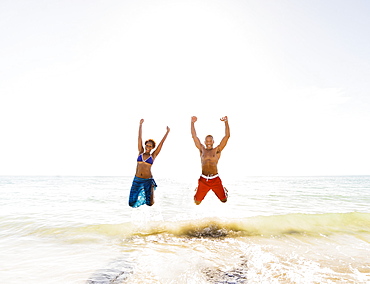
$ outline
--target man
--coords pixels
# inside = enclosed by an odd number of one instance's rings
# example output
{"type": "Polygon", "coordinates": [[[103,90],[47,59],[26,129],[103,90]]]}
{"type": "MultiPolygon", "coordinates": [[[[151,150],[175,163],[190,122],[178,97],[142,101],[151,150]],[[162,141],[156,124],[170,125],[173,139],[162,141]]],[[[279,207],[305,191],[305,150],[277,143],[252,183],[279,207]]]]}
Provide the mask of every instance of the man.
{"type": "Polygon", "coordinates": [[[227,115],[219,120],[223,121],[225,124],[225,135],[221,142],[217,147],[213,148],[214,141],[212,135],[206,136],[205,141],[205,146],[202,144],[196,134],[194,124],[197,120],[197,117],[193,116],[191,119],[191,131],[195,146],[199,149],[200,153],[202,168],[202,174],[198,181],[198,185],[194,199],[196,205],[200,204],[208,192],[211,188],[212,190],[220,200],[222,202],[227,202],[227,196],[226,189],[223,187],[221,179],[219,178],[217,166],[222,151],[226,145],[230,136],[230,132],[227,115]]]}

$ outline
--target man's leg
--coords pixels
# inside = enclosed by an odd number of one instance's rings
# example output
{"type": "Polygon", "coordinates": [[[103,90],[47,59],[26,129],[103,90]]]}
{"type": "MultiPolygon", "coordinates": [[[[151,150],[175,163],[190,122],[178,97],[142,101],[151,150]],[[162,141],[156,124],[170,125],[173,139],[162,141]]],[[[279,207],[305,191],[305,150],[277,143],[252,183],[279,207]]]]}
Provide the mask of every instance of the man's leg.
{"type": "Polygon", "coordinates": [[[196,205],[200,205],[202,201],[197,201],[194,196],[194,201],[196,205]]]}
{"type": "Polygon", "coordinates": [[[196,190],[196,193],[194,197],[194,201],[196,205],[199,205],[202,201],[210,189],[207,184],[203,183],[205,182],[201,180],[205,178],[203,178],[201,177],[198,181],[198,186],[196,190]]]}
{"type": "Polygon", "coordinates": [[[224,187],[220,178],[219,177],[215,179],[214,179],[212,183],[212,189],[213,191],[219,199],[220,201],[224,203],[227,202],[228,195],[227,192],[226,188],[224,187]]]}

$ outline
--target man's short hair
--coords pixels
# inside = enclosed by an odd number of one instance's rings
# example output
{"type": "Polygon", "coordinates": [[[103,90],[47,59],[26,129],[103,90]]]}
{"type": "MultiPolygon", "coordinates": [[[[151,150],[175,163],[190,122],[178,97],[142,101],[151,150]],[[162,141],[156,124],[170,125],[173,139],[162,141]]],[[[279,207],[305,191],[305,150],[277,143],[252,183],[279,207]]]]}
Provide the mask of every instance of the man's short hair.
{"type": "Polygon", "coordinates": [[[207,139],[208,137],[212,138],[212,141],[214,139],[212,135],[208,135],[204,138],[207,139]]]}
{"type": "Polygon", "coordinates": [[[151,142],[153,146],[154,149],[156,145],[156,143],[153,139],[149,139],[145,141],[145,145],[149,142],[151,142]]]}

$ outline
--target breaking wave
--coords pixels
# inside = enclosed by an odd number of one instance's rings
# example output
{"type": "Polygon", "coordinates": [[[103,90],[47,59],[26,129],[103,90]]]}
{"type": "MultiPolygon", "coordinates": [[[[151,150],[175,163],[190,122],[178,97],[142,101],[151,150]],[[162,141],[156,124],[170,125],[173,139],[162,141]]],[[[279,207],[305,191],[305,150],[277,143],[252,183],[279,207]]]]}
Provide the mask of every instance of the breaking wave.
{"type": "Polygon", "coordinates": [[[294,214],[267,216],[259,216],[240,219],[233,219],[225,220],[214,218],[209,218],[175,222],[169,221],[155,221],[142,224],[127,223],[119,224],[101,224],[78,227],[50,228],[38,228],[31,233],[46,236],[57,236],[71,238],[76,238],[81,237],[81,241],[87,238],[95,239],[100,237],[104,238],[108,237],[124,239],[134,237],[143,237],[155,235],[170,235],[175,237],[190,238],[226,238],[256,236],[268,237],[272,236],[295,235],[299,234],[304,235],[315,236],[337,234],[347,234],[370,233],[370,213],[363,213],[354,212],[350,213],[303,214],[294,214]]]}

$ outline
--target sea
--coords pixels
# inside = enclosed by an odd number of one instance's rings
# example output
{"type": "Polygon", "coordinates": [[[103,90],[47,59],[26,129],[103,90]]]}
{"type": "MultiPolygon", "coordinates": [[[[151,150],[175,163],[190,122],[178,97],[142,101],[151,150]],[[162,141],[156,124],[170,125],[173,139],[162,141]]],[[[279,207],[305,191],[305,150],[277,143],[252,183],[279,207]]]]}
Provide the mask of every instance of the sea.
{"type": "Polygon", "coordinates": [[[229,195],[228,203],[221,203],[211,191],[199,206],[194,204],[193,198],[198,176],[189,181],[163,178],[158,178],[154,206],[128,207],[128,198],[133,176],[96,177],[48,176],[0,176],[0,283],[8,284],[77,283],[96,284],[119,283],[250,283],[370,283],[370,176],[253,177],[243,177],[238,180],[221,177],[229,195]]]}

